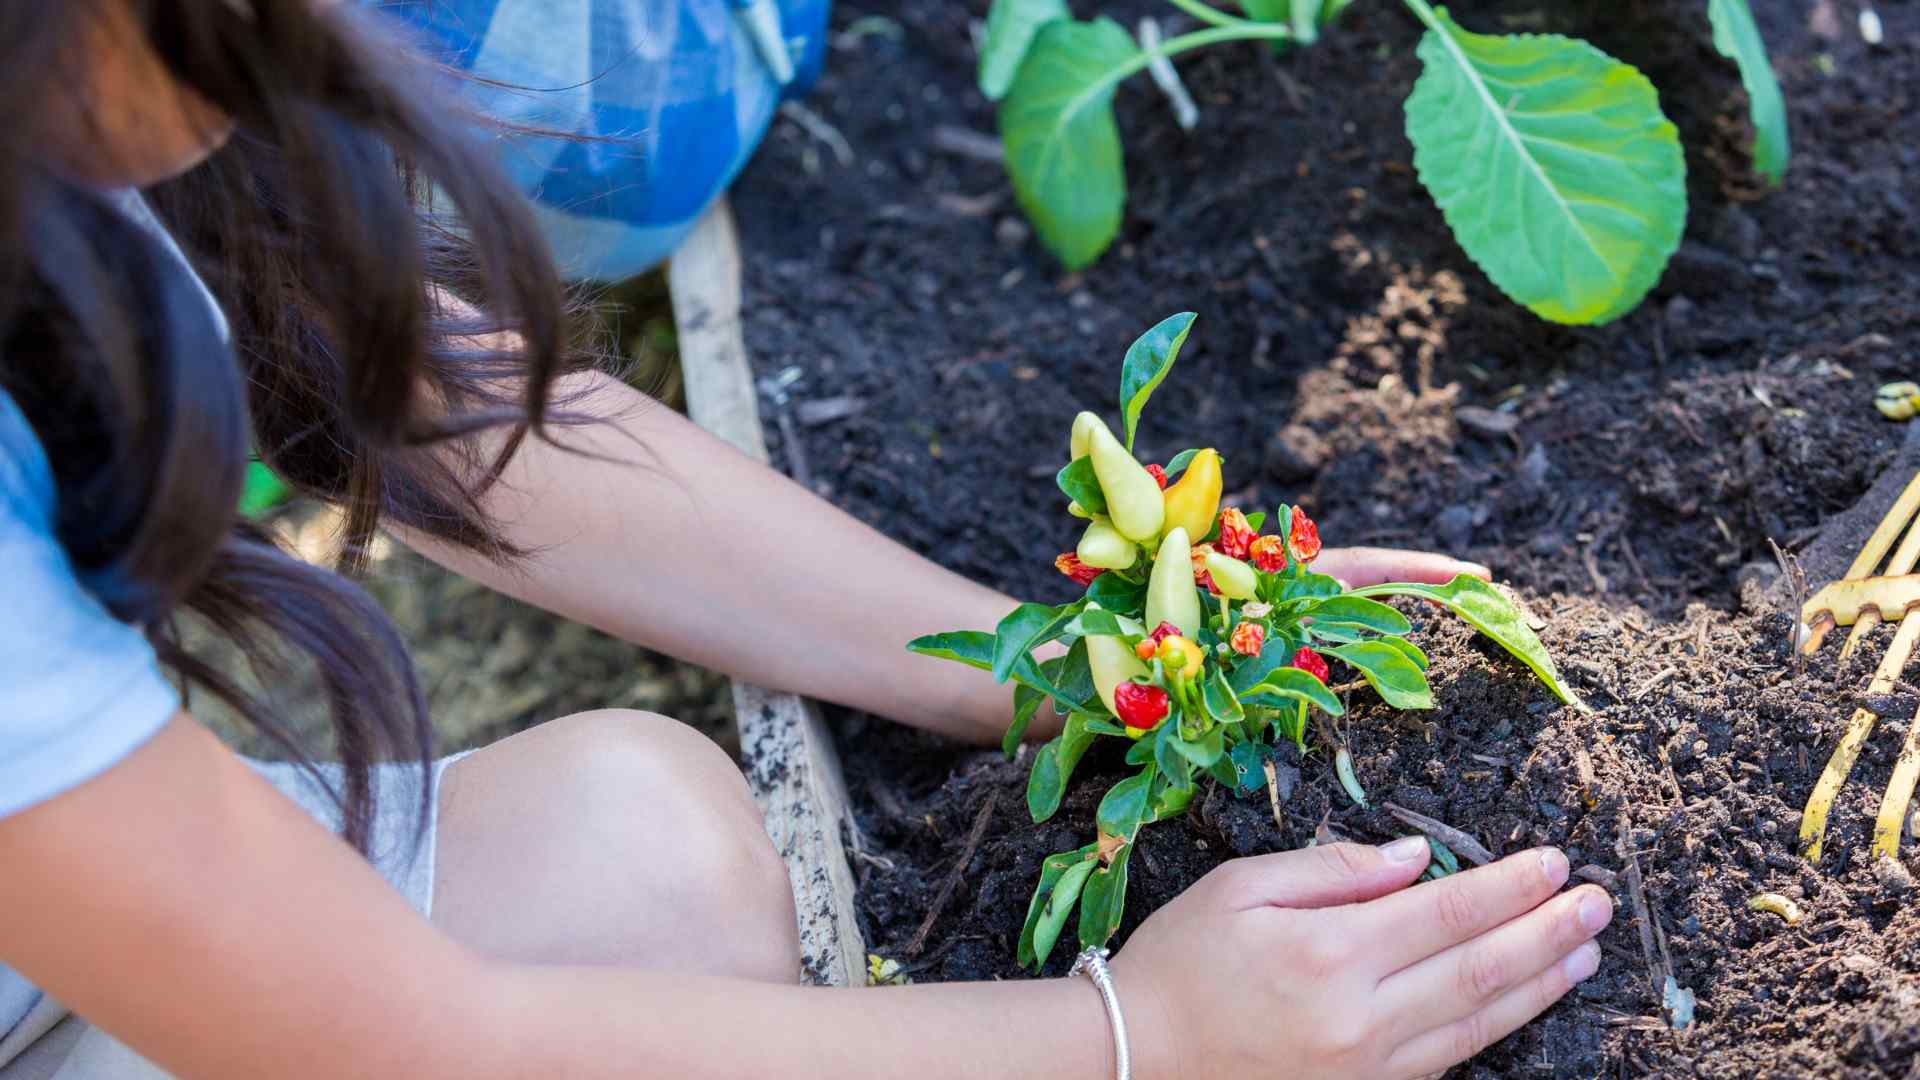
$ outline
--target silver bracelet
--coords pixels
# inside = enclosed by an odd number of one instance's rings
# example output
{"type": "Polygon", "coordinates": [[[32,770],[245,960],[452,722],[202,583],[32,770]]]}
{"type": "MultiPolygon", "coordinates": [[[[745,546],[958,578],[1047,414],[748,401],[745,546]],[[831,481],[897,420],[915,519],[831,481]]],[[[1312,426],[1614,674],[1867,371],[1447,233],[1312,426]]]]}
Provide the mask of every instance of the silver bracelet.
{"type": "Polygon", "coordinates": [[[1091,980],[1099,993],[1108,1015],[1113,1038],[1116,1068],[1116,1080],[1131,1080],[1131,1065],[1127,1029],[1107,963],[1110,952],[1104,948],[1089,948],[1079,954],[1069,973],[1069,978],[1084,974],[1091,980]]]}

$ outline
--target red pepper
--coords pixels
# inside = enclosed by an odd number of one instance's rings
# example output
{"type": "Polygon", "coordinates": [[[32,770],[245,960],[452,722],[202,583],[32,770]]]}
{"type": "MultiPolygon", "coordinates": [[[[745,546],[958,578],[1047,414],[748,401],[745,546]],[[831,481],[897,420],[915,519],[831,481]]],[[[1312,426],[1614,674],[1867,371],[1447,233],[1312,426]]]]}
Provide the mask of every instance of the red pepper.
{"type": "Polygon", "coordinates": [[[1057,569],[1083,587],[1088,585],[1105,571],[1102,569],[1086,565],[1072,552],[1066,552],[1057,556],[1055,563],[1057,569]]]}
{"type": "Polygon", "coordinates": [[[1169,483],[1168,476],[1164,468],[1157,464],[1149,464],[1144,467],[1154,479],[1163,492],[1169,483]]]}
{"type": "Polygon", "coordinates": [[[1301,647],[1293,656],[1291,666],[1306,671],[1325,685],[1330,673],[1327,661],[1311,648],[1301,647]]]}
{"type": "Polygon", "coordinates": [[[1316,524],[1298,507],[1293,507],[1289,535],[1289,545],[1295,560],[1303,564],[1312,562],[1322,550],[1322,544],[1316,524]]]}
{"type": "Polygon", "coordinates": [[[1257,534],[1241,511],[1236,508],[1227,508],[1219,515],[1216,547],[1223,554],[1236,559],[1247,560],[1250,547],[1257,534]]]}
{"type": "Polygon", "coordinates": [[[1265,573],[1278,573],[1285,569],[1287,562],[1286,542],[1280,536],[1259,536],[1251,542],[1249,550],[1250,557],[1256,568],[1265,573]]]}
{"type": "Polygon", "coordinates": [[[1196,585],[1207,590],[1210,594],[1218,596],[1220,592],[1206,567],[1205,556],[1214,549],[1212,544],[1198,544],[1191,549],[1191,557],[1196,585]]]}
{"type": "Polygon", "coordinates": [[[1170,712],[1170,699],[1165,690],[1154,686],[1126,681],[1115,688],[1115,708],[1117,716],[1129,731],[1151,732],[1170,712]]]}
{"type": "Polygon", "coordinates": [[[1242,622],[1235,626],[1230,638],[1230,646],[1234,652],[1250,657],[1259,655],[1264,645],[1265,629],[1263,624],[1255,622],[1242,622]]]}

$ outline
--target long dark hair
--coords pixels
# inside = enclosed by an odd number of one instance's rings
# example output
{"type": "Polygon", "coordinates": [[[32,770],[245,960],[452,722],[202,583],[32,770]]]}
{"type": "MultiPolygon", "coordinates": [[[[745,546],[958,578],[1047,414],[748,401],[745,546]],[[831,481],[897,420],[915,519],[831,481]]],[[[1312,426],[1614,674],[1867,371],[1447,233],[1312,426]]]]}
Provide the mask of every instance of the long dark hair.
{"type": "Polygon", "coordinates": [[[173,77],[235,120],[234,136],[209,161],[147,193],[158,214],[193,259],[232,323],[230,345],[196,285],[156,234],[137,226],[104,195],[57,176],[32,125],[11,119],[0,130],[0,378],[48,450],[58,485],[57,533],[80,577],[116,617],[143,628],[168,667],[227,702],[298,761],[310,761],[261,699],[181,644],[176,616],[197,614],[270,672],[290,647],[317,667],[329,702],[344,779],[338,791],[346,839],[365,851],[373,812],[369,766],[384,759],[431,764],[431,733],[423,695],[394,626],[347,578],[293,558],[234,511],[250,451],[301,491],[341,504],[348,524],[341,570],[357,570],[382,519],[501,559],[514,555],[477,502],[527,432],[540,433],[553,379],[568,367],[563,290],[527,205],[491,162],[435,70],[401,47],[397,26],[349,1],[323,7],[305,0],[66,0],[0,5],[0,95],[19,116],[62,89],[61,64],[108,5],[126,6],[173,77]],[[505,448],[484,453],[462,435],[505,424],[505,448]]]}

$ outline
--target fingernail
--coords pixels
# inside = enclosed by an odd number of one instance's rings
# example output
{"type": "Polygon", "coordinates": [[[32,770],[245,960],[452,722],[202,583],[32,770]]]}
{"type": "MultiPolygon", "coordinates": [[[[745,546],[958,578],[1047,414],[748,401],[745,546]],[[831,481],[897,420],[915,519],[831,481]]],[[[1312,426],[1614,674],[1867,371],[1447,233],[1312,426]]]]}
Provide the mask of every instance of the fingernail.
{"type": "Polygon", "coordinates": [[[1469,562],[1464,564],[1467,568],[1467,572],[1472,575],[1489,581],[1493,575],[1491,569],[1483,564],[1469,562]]]}
{"type": "Polygon", "coordinates": [[[1571,953],[1562,961],[1565,975],[1569,983],[1578,983],[1592,976],[1598,969],[1601,953],[1597,944],[1588,942],[1571,953]]]}
{"type": "Polygon", "coordinates": [[[1430,846],[1424,836],[1416,835],[1402,838],[1380,847],[1381,854],[1391,863],[1409,863],[1418,862],[1424,865],[1431,860],[1430,846]]]}
{"type": "Polygon", "coordinates": [[[1569,873],[1569,866],[1565,855],[1556,848],[1540,848],[1539,859],[1541,870],[1549,885],[1556,888],[1567,880],[1569,873]]]}
{"type": "Polygon", "coordinates": [[[1589,932],[1597,932],[1607,925],[1613,913],[1612,903],[1608,898],[1596,891],[1587,891],[1578,902],[1578,917],[1582,926],[1589,932]]]}

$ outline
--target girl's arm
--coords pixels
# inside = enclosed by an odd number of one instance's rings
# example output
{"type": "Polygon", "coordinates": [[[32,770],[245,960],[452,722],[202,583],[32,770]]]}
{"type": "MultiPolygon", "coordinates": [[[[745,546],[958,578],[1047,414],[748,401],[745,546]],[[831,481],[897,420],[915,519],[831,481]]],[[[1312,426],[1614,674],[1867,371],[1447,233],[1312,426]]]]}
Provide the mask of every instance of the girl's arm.
{"type": "MultiPolygon", "coordinates": [[[[1015,602],[924,559],[611,377],[580,376],[565,390],[588,390],[572,407],[605,423],[550,429],[570,450],[531,438],[518,450],[503,480],[483,499],[509,540],[534,554],[508,568],[415,534],[404,539],[438,562],[519,598],[621,637],[751,681],[855,707],[961,739],[997,741],[1011,716],[1011,688],[972,668],[906,653],[906,642],[923,634],[959,629],[991,630],[1015,602]]],[[[1328,550],[1316,568],[1359,584],[1388,579],[1445,580],[1460,572],[1486,572],[1436,555],[1328,550]]],[[[1032,733],[1051,734],[1043,716],[1032,733]]]]}
{"type": "MultiPolygon", "coordinates": [[[[0,959],[81,1015],[184,1080],[424,1077],[505,1078],[613,1076],[736,1077],[1099,1080],[1114,1075],[1105,1016],[1091,987],[1078,979],[835,992],[613,968],[541,967],[492,961],[456,943],[413,912],[362,860],[270,787],[191,719],[180,715],[151,741],[102,775],[0,823],[0,959]]],[[[1416,838],[1401,851],[1338,845],[1233,863],[1215,872],[1138,929],[1114,968],[1141,1077],[1415,1075],[1436,1071],[1511,1031],[1592,970],[1577,902],[1608,903],[1594,886],[1549,900],[1566,876],[1566,860],[1552,852],[1526,852],[1492,866],[1402,890],[1428,863],[1426,843],[1416,838]]]]}

